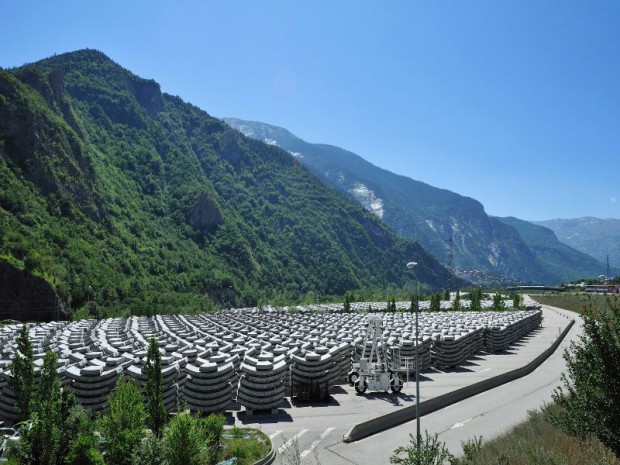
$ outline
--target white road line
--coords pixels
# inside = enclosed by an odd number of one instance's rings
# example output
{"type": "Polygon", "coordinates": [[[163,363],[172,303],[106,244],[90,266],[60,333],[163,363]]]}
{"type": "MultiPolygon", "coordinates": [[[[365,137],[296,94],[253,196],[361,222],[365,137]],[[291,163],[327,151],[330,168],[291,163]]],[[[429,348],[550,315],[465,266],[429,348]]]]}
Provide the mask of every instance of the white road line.
{"type": "Polygon", "coordinates": [[[274,439],[276,437],[283,432],[280,430],[278,430],[273,433],[269,435],[270,440],[271,439],[274,439]]]}
{"type": "Polygon", "coordinates": [[[322,440],[332,431],[336,428],[335,427],[331,427],[327,429],[320,435],[320,440],[315,440],[308,449],[304,450],[300,455],[301,459],[305,458],[305,457],[313,451],[320,442],[322,440]]]}
{"type": "Polygon", "coordinates": [[[480,370],[479,373],[483,373],[484,372],[489,371],[492,369],[490,368],[485,368],[487,369],[480,370]]]}
{"type": "Polygon", "coordinates": [[[286,450],[294,441],[298,439],[309,430],[307,429],[302,429],[301,431],[294,436],[279,448],[278,451],[280,454],[286,450]]]}
{"type": "Polygon", "coordinates": [[[472,418],[468,419],[463,421],[464,422],[459,422],[455,424],[450,428],[453,429],[464,426],[467,423],[473,420],[472,419],[472,418]]]}

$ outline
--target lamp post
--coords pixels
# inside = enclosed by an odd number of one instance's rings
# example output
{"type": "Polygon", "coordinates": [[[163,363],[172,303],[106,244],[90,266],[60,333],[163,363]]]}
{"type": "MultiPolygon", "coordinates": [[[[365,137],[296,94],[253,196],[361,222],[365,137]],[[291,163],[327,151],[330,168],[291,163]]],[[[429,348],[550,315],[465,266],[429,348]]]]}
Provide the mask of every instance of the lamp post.
{"type": "MultiPolygon", "coordinates": [[[[419,330],[418,317],[419,309],[418,286],[418,281],[414,270],[415,284],[415,297],[416,301],[415,312],[415,326],[416,338],[415,371],[416,393],[416,433],[418,456],[419,458],[419,451],[421,443],[420,428],[419,402],[420,398],[419,383],[419,330]]],[[[415,270],[418,264],[418,262],[411,262],[407,263],[407,269],[415,270]]]]}

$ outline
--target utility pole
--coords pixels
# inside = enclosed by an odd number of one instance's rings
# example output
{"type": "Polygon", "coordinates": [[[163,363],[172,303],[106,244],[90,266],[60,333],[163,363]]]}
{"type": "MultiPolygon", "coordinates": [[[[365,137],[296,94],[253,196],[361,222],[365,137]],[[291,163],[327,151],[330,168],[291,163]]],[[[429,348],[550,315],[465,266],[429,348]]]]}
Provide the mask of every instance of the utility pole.
{"type": "Polygon", "coordinates": [[[609,256],[607,253],[606,262],[606,281],[609,281],[611,277],[611,273],[609,260],[609,256]]]}

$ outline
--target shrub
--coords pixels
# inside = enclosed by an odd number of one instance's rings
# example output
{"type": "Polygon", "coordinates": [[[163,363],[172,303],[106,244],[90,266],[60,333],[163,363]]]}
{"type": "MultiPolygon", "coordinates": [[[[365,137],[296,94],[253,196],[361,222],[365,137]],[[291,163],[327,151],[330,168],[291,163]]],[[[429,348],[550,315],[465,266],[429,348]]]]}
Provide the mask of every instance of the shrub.
{"type": "Polygon", "coordinates": [[[593,435],[613,451],[616,455],[620,455],[620,307],[610,304],[610,310],[605,312],[594,311],[590,306],[584,313],[583,334],[578,342],[573,344],[565,351],[564,356],[569,372],[563,376],[564,385],[555,391],[554,400],[564,410],[552,417],[555,424],[568,433],[582,437],[593,435]]]}

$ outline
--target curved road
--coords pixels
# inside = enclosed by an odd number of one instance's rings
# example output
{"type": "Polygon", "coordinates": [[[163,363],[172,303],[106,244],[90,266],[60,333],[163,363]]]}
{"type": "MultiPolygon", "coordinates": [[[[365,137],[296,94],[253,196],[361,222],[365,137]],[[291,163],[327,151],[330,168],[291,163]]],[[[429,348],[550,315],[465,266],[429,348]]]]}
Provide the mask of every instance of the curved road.
{"type": "MultiPolygon", "coordinates": [[[[410,444],[409,433],[415,434],[415,420],[397,427],[353,443],[342,443],[343,437],[353,425],[368,418],[368,409],[385,411],[414,403],[414,398],[408,394],[396,397],[379,393],[360,398],[343,393],[334,397],[340,405],[316,405],[285,410],[286,414],[275,417],[264,416],[246,417],[241,416],[236,420],[245,425],[258,428],[270,436],[278,452],[275,465],[301,464],[344,465],[389,464],[389,459],[397,447],[410,444]]],[[[566,370],[562,355],[566,347],[581,334],[582,321],[576,314],[545,306],[545,311],[554,312],[556,324],[558,319],[557,313],[577,321],[556,351],[537,369],[529,375],[430,414],[421,417],[422,435],[426,429],[430,434],[437,434],[454,455],[462,454],[461,441],[478,436],[488,439],[527,419],[527,411],[537,408],[550,401],[553,390],[561,384],[561,374],[566,370]]],[[[480,367],[480,375],[494,373],[497,361],[480,367]]]]}
{"type": "MultiPolygon", "coordinates": [[[[581,334],[582,320],[575,314],[569,315],[576,320],[574,325],[556,351],[537,369],[529,375],[420,418],[422,433],[426,430],[431,434],[437,434],[453,454],[458,455],[462,453],[461,442],[476,436],[490,438],[527,419],[527,410],[535,409],[550,401],[554,389],[561,384],[561,376],[566,367],[563,357],[564,349],[581,334]]],[[[389,458],[397,447],[407,445],[410,441],[409,433],[415,434],[415,420],[398,427],[354,443],[347,444],[340,442],[326,447],[319,456],[320,464],[389,464],[389,458]]]]}

